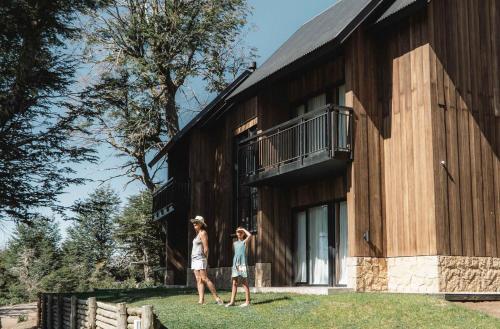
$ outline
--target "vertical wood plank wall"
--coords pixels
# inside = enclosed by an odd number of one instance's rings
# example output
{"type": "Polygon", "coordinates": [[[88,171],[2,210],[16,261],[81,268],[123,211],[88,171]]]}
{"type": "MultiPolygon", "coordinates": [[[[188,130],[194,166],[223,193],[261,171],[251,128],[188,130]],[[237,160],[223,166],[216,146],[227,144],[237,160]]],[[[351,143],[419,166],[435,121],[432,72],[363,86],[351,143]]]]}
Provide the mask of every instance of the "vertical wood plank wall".
{"type": "Polygon", "coordinates": [[[434,187],[433,150],[430,89],[429,49],[427,35],[427,16],[425,11],[421,11],[394,24],[380,33],[379,41],[383,50],[377,62],[381,89],[378,94],[381,102],[383,121],[381,154],[383,179],[383,203],[386,238],[386,256],[436,255],[436,221],[434,187]]]}
{"type": "Polygon", "coordinates": [[[348,214],[349,256],[383,256],[385,252],[382,198],[382,165],[380,153],[381,151],[382,107],[377,104],[377,95],[379,87],[377,82],[376,69],[377,65],[375,55],[379,46],[375,44],[375,40],[362,29],[358,29],[347,42],[345,47],[346,75],[346,106],[354,108],[354,160],[348,170],[348,190],[347,194],[348,214]],[[363,236],[366,231],[369,236],[369,244],[363,240],[363,236]]]}
{"type": "Polygon", "coordinates": [[[432,134],[434,146],[434,160],[437,228],[437,254],[449,255],[484,256],[500,257],[500,112],[500,64],[500,2],[493,0],[443,0],[431,2],[428,9],[431,70],[432,118],[432,134]],[[445,161],[445,166],[440,165],[440,161],[445,161]]]}

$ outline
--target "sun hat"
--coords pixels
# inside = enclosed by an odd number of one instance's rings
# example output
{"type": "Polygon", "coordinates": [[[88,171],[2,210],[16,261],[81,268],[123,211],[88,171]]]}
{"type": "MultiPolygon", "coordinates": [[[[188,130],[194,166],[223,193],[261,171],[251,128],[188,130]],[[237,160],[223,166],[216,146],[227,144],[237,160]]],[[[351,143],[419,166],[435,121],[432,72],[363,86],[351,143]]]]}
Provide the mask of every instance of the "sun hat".
{"type": "Polygon", "coordinates": [[[191,223],[196,224],[194,223],[199,223],[203,226],[205,227],[208,225],[205,222],[204,218],[202,216],[198,215],[196,216],[194,217],[196,218],[190,219],[191,223]]]}

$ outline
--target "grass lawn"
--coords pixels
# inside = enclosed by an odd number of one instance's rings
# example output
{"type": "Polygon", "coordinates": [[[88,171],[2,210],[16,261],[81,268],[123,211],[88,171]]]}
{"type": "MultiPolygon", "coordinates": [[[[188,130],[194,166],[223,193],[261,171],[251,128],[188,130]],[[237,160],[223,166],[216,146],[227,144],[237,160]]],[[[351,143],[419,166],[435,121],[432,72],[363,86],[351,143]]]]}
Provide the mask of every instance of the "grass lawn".
{"type": "MultiPolygon", "coordinates": [[[[167,289],[131,290],[117,294],[103,295],[97,299],[112,302],[122,301],[139,306],[147,304],[153,305],[156,313],[163,324],[170,329],[181,328],[338,328],[490,328],[500,328],[500,320],[479,312],[468,310],[457,305],[433,297],[417,295],[366,293],[349,293],[327,296],[310,296],[290,294],[252,294],[252,306],[245,308],[233,307],[227,308],[213,304],[211,297],[207,299],[208,304],[201,306],[197,305],[197,296],[195,290],[167,289]]],[[[230,292],[220,292],[221,297],[227,302],[230,296],[230,292]]],[[[244,294],[238,293],[238,304],[243,302],[244,294]]]]}

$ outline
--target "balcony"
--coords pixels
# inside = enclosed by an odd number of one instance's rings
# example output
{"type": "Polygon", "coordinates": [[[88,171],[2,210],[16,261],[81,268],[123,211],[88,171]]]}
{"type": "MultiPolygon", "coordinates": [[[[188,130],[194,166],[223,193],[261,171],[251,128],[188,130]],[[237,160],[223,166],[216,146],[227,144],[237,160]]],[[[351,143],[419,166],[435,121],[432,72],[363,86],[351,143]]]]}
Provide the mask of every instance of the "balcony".
{"type": "Polygon", "coordinates": [[[339,173],[347,167],[347,163],[352,160],[352,128],[353,124],[351,108],[333,105],[326,106],[283,123],[240,142],[238,150],[238,174],[243,184],[254,186],[265,184],[284,183],[317,178],[327,175],[339,173]]]}
{"type": "Polygon", "coordinates": [[[188,206],[189,200],[189,179],[177,180],[171,178],[163,185],[156,190],[153,194],[153,219],[156,220],[162,219],[178,210],[180,210],[188,206]]]}

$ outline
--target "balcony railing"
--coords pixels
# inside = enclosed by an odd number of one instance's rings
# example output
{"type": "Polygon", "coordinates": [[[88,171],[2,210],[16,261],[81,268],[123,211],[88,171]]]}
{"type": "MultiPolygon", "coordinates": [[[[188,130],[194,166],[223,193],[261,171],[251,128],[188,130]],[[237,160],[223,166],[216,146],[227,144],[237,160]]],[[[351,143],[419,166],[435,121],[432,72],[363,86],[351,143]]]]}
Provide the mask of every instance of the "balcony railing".
{"type": "Polygon", "coordinates": [[[352,109],[345,107],[333,105],[328,105],[298,117],[241,141],[239,145],[238,164],[239,175],[247,177],[250,183],[265,177],[278,175],[331,159],[340,158],[349,160],[352,156],[352,109]]]}
{"type": "Polygon", "coordinates": [[[160,219],[170,214],[175,210],[187,205],[189,201],[189,179],[177,180],[171,178],[163,185],[156,190],[153,194],[153,219],[160,219]]]}

